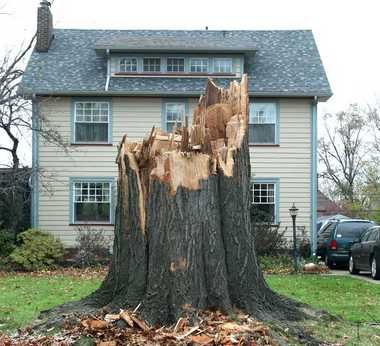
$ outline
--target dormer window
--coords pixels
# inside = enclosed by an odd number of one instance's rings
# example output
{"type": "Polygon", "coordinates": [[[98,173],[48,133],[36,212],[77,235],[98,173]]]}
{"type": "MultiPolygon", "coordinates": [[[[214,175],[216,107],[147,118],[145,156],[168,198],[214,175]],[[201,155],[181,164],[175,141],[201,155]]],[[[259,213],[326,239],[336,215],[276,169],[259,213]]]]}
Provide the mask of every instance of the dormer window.
{"type": "Polygon", "coordinates": [[[120,65],[120,72],[137,72],[137,58],[121,58],[119,63],[120,65]]]}
{"type": "Polygon", "coordinates": [[[160,72],[161,70],[161,59],[159,58],[143,58],[143,71],[146,72],[160,72]]]}
{"type": "Polygon", "coordinates": [[[111,72],[112,76],[127,76],[135,78],[147,76],[156,77],[159,75],[170,77],[185,76],[193,77],[208,76],[214,76],[218,78],[232,78],[242,74],[244,67],[244,57],[237,55],[218,55],[212,56],[198,55],[194,54],[184,55],[177,53],[153,55],[146,53],[125,53],[125,56],[119,55],[111,56],[111,72]]]}
{"type": "Polygon", "coordinates": [[[209,70],[209,59],[207,58],[191,58],[190,61],[190,70],[191,72],[202,73],[207,73],[209,70]]]}
{"type": "Polygon", "coordinates": [[[214,72],[217,73],[232,73],[232,59],[230,58],[215,58],[214,61],[214,72]]]}
{"type": "Polygon", "coordinates": [[[184,72],[185,63],[185,59],[183,58],[167,58],[167,72],[184,72]]]}

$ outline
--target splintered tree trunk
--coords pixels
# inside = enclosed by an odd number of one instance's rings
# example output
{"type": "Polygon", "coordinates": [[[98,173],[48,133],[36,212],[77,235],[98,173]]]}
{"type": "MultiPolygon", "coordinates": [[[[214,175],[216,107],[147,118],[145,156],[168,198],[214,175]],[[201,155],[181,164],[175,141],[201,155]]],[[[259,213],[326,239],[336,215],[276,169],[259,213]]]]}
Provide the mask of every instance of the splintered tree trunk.
{"type": "Polygon", "coordinates": [[[234,306],[263,319],[272,317],[289,319],[297,315],[296,309],[270,290],[266,284],[257,262],[250,220],[250,164],[247,135],[248,123],[248,104],[247,77],[243,76],[241,83],[232,82],[226,90],[217,87],[212,81],[208,82],[205,95],[201,97],[194,113],[192,126],[185,125],[168,134],[153,128],[149,136],[141,143],[129,142],[125,136],[120,145],[117,160],[119,170],[118,191],[113,258],[109,273],[99,290],[85,300],[89,304],[118,308],[123,307],[134,307],[141,303],[139,310],[147,320],[153,323],[166,323],[175,321],[185,310],[215,308],[229,313],[234,306]]]}

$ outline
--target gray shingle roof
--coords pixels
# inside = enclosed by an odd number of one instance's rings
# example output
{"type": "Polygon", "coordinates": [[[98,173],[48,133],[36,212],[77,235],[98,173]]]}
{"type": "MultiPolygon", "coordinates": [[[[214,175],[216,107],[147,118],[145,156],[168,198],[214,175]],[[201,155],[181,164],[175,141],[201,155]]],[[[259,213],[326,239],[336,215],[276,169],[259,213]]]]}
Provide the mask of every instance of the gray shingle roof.
{"type": "Polygon", "coordinates": [[[254,51],[255,49],[251,42],[243,41],[236,35],[228,35],[228,31],[222,31],[217,35],[213,35],[211,40],[207,31],[198,31],[196,39],[189,39],[189,31],[157,31],[153,34],[148,36],[143,36],[134,32],[130,32],[126,35],[125,31],[111,39],[106,40],[102,39],[97,42],[96,47],[98,49],[126,50],[131,51],[198,51],[205,52],[209,51],[226,52],[239,52],[254,51]]]}
{"type": "MultiPolygon", "coordinates": [[[[184,46],[190,46],[197,42],[202,47],[207,41],[211,48],[218,48],[222,46],[236,48],[258,49],[255,53],[247,55],[247,70],[249,77],[249,88],[252,95],[275,96],[317,96],[323,98],[331,97],[331,90],[311,30],[275,31],[204,31],[142,30],[92,30],[54,29],[55,37],[48,52],[44,53],[33,52],[25,72],[22,83],[22,91],[26,94],[141,94],[160,95],[173,94],[198,95],[205,87],[205,78],[172,78],[168,77],[142,78],[111,78],[109,91],[105,93],[106,73],[106,60],[104,56],[96,53],[95,48],[105,44],[128,43],[137,45],[140,39],[144,44],[170,42],[173,37],[173,45],[182,41],[184,46]]],[[[218,84],[226,85],[230,80],[217,78],[218,84]]]]}

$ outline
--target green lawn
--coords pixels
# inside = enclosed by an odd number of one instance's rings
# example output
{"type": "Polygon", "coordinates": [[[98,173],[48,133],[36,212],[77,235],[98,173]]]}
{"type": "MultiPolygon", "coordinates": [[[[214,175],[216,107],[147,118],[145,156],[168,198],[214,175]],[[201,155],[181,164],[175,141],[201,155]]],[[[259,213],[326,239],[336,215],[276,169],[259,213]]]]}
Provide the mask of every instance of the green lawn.
{"type": "Polygon", "coordinates": [[[82,279],[77,277],[63,276],[38,276],[19,275],[15,276],[0,276],[0,331],[11,330],[24,325],[38,316],[39,311],[52,307],[65,302],[78,299],[88,294],[93,291],[99,286],[100,279],[82,279]]]}
{"type": "Polygon", "coordinates": [[[380,285],[378,285],[348,277],[305,275],[290,275],[286,276],[274,275],[267,276],[267,282],[272,288],[280,293],[310,305],[316,308],[325,310],[334,315],[338,315],[351,322],[364,322],[375,321],[380,322],[380,285]]]}
{"type": "MultiPolygon", "coordinates": [[[[337,321],[313,321],[304,323],[304,327],[322,339],[326,338],[348,345],[375,345],[380,344],[380,330],[370,326],[364,322],[380,321],[380,286],[347,277],[308,275],[269,275],[266,280],[274,290],[308,304],[316,308],[326,310],[332,314],[341,316],[345,320],[337,321]],[[360,327],[360,338],[357,337],[357,322],[361,322],[360,327]]],[[[0,276],[0,331],[10,331],[25,325],[30,321],[37,317],[39,311],[46,309],[70,300],[76,300],[90,293],[99,286],[101,279],[97,277],[83,278],[79,275],[74,276],[66,275],[46,276],[16,275],[0,276]]]]}

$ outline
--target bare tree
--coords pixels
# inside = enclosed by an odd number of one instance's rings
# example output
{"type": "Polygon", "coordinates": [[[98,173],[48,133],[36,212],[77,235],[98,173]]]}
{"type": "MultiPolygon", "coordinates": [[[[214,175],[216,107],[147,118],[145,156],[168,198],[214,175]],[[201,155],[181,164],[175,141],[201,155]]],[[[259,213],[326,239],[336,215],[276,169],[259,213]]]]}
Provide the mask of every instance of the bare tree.
{"type": "MultiPolygon", "coordinates": [[[[16,54],[8,53],[0,60],[0,136],[1,140],[0,146],[0,156],[9,158],[0,163],[0,168],[2,168],[2,174],[0,188],[0,213],[5,215],[4,211],[1,213],[1,201],[5,202],[5,207],[9,214],[15,213],[21,209],[19,195],[24,194],[27,187],[26,181],[31,174],[36,174],[40,175],[44,173],[37,170],[33,171],[29,168],[23,167],[20,161],[20,140],[24,137],[30,138],[33,131],[42,139],[47,142],[53,143],[67,152],[68,150],[68,144],[58,131],[50,126],[48,119],[43,119],[37,114],[33,114],[31,100],[24,98],[19,92],[20,81],[23,75],[23,70],[25,59],[29,54],[33,47],[36,36],[35,34],[28,44],[16,54]]],[[[6,226],[13,229],[17,228],[19,216],[8,214],[10,222],[8,222],[6,226]]]]}
{"type": "Polygon", "coordinates": [[[326,135],[319,140],[319,160],[322,165],[322,169],[319,176],[328,183],[332,187],[335,197],[344,202],[353,203],[359,199],[356,193],[357,185],[364,175],[367,154],[366,149],[366,143],[364,139],[366,122],[366,114],[358,105],[354,104],[349,107],[346,111],[339,112],[334,115],[330,114],[326,114],[324,118],[324,127],[326,135]]]}

